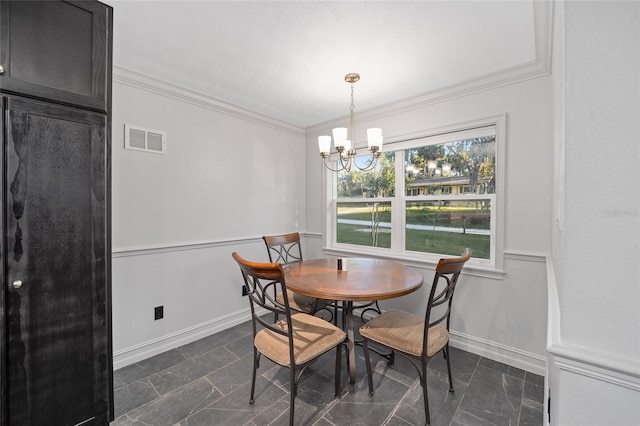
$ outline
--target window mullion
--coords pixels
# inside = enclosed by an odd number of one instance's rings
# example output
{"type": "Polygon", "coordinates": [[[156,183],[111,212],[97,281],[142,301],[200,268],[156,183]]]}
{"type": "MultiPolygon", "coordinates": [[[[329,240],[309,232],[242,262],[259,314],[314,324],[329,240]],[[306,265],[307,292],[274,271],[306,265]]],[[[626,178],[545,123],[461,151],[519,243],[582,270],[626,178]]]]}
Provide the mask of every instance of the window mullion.
{"type": "Polygon", "coordinates": [[[392,202],[391,243],[391,250],[394,252],[402,252],[404,245],[404,216],[405,181],[404,177],[405,173],[404,154],[404,150],[395,151],[395,185],[394,198],[392,202]]]}

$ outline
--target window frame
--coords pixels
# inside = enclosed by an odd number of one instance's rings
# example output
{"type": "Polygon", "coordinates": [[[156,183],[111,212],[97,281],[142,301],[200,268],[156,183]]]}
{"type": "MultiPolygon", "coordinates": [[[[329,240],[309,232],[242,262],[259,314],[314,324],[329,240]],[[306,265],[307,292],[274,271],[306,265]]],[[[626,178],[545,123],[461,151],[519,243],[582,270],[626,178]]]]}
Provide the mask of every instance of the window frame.
{"type": "MultiPolygon", "coordinates": [[[[388,138],[383,147],[383,152],[396,152],[395,166],[396,180],[395,195],[391,197],[379,197],[376,201],[391,203],[391,248],[371,247],[337,242],[337,203],[360,203],[373,200],[358,198],[336,198],[337,174],[323,167],[323,200],[324,212],[323,253],[328,255],[347,256],[362,256],[394,259],[418,267],[434,267],[440,258],[450,256],[440,254],[409,251],[405,247],[405,206],[408,201],[423,201],[448,199],[457,200],[491,199],[491,218],[490,259],[471,258],[464,269],[474,275],[501,279],[504,274],[504,219],[506,114],[490,117],[396,137],[388,138]],[[495,189],[494,194],[475,194],[453,195],[448,194],[415,196],[407,196],[403,177],[398,180],[398,176],[404,176],[404,150],[422,146],[433,145],[488,135],[495,135],[496,142],[495,189]]],[[[337,154],[333,153],[330,157],[331,162],[337,160],[337,154]]],[[[358,147],[362,152],[362,147],[360,143],[358,147]]]]}

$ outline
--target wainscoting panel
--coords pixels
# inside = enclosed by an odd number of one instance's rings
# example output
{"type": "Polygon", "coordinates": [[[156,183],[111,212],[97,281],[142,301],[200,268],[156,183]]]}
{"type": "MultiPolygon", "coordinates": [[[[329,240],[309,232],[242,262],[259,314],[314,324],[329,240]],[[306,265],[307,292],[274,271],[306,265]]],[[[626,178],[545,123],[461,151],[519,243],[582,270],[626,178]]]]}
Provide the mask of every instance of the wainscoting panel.
{"type": "Polygon", "coordinates": [[[548,364],[545,394],[546,408],[545,425],[584,425],[633,426],[640,424],[640,359],[623,359],[611,353],[598,352],[592,348],[579,347],[564,342],[560,332],[561,311],[558,296],[558,291],[552,260],[547,258],[548,288],[548,325],[547,338],[548,364]]]}
{"type": "Polygon", "coordinates": [[[118,368],[223,330],[250,319],[249,302],[242,294],[242,280],[240,272],[230,253],[236,251],[246,258],[267,262],[267,255],[261,237],[239,239],[120,250],[113,252],[113,333],[114,367],[118,368]],[[155,307],[163,306],[164,318],[154,320],[155,307]]]}
{"type": "MultiPolygon", "coordinates": [[[[248,302],[241,294],[241,275],[231,257],[232,251],[237,251],[245,257],[263,261],[267,260],[261,237],[248,237],[239,239],[157,247],[122,249],[113,253],[114,345],[114,365],[116,369],[224,330],[250,319],[248,302]],[[156,306],[164,306],[164,319],[154,320],[153,312],[156,306]]],[[[544,279],[545,263],[539,261],[540,255],[520,254],[506,257],[507,273],[504,280],[467,276],[461,279],[452,320],[451,344],[455,347],[538,374],[544,374],[546,362],[543,341],[545,326],[544,303],[540,306],[537,300],[546,298],[544,279]],[[527,276],[528,280],[512,281],[512,276],[527,276]],[[514,303],[523,303],[527,306],[511,309],[514,303]],[[482,293],[491,303],[482,303],[482,293]]],[[[422,313],[427,284],[420,291],[411,296],[382,302],[382,309],[401,309],[422,313]]],[[[323,257],[321,235],[301,233],[305,259],[323,257]]],[[[432,280],[433,270],[427,268],[421,269],[428,284],[432,280]]]]}

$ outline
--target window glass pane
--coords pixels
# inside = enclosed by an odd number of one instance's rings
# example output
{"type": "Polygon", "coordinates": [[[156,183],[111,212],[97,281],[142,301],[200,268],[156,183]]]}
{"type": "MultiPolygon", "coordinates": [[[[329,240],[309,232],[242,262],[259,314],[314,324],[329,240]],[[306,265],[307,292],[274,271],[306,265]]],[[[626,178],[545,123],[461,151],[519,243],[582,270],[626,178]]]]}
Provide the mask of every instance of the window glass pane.
{"type": "MultiPolygon", "coordinates": [[[[388,197],[394,196],[395,190],[395,155],[392,151],[381,155],[376,166],[373,170],[366,172],[358,170],[355,166],[351,168],[351,172],[337,172],[337,194],[338,198],[365,198],[388,197]]],[[[370,156],[364,155],[356,158],[358,166],[365,167],[370,156]]],[[[334,162],[334,167],[340,164],[334,162]]]]}
{"type": "Polygon", "coordinates": [[[343,203],[337,202],[337,242],[341,243],[375,247],[390,248],[391,236],[391,202],[376,202],[372,200],[371,202],[343,203]]]}
{"type": "Polygon", "coordinates": [[[495,194],[495,168],[496,158],[495,151],[496,145],[495,136],[489,136],[415,148],[405,150],[405,187],[407,196],[450,194],[454,195],[463,194],[495,194]]]}
{"type": "Polygon", "coordinates": [[[424,252],[458,256],[462,253],[465,247],[470,247],[473,252],[472,257],[490,259],[490,244],[491,200],[486,199],[461,201],[449,200],[411,201],[406,203],[405,249],[411,251],[424,252]]]}

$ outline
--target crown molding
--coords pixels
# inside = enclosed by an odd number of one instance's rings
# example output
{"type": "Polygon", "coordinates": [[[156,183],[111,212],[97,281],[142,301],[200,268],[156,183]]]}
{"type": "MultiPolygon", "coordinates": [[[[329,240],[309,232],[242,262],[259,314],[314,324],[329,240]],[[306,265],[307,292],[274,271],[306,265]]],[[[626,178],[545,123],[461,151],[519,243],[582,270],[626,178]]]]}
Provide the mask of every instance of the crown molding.
{"type": "Polygon", "coordinates": [[[306,133],[304,129],[246,109],[224,102],[188,89],[126,68],[114,65],[113,68],[113,81],[125,85],[194,105],[228,115],[297,136],[304,137],[306,133]]]}
{"type": "MultiPolygon", "coordinates": [[[[535,59],[531,61],[484,75],[480,77],[412,98],[377,108],[359,112],[356,123],[368,122],[395,115],[405,113],[431,105],[489,90],[549,75],[551,71],[551,56],[553,5],[553,0],[534,0],[532,4],[534,11],[535,59]]],[[[344,122],[344,117],[338,118],[310,126],[305,129],[216,99],[191,90],[114,64],[112,81],[202,107],[301,137],[316,136],[344,122]]]]}
{"type": "MultiPolygon", "coordinates": [[[[470,80],[412,98],[377,108],[363,111],[358,113],[357,123],[379,120],[386,117],[405,113],[431,105],[489,90],[533,79],[550,75],[551,68],[553,6],[553,0],[534,0],[532,5],[534,10],[535,59],[531,61],[507,68],[470,80]]],[[[307,127],[306,134],[314,137],[344,122],[344,116],[321,123],[307,127]]]]}

